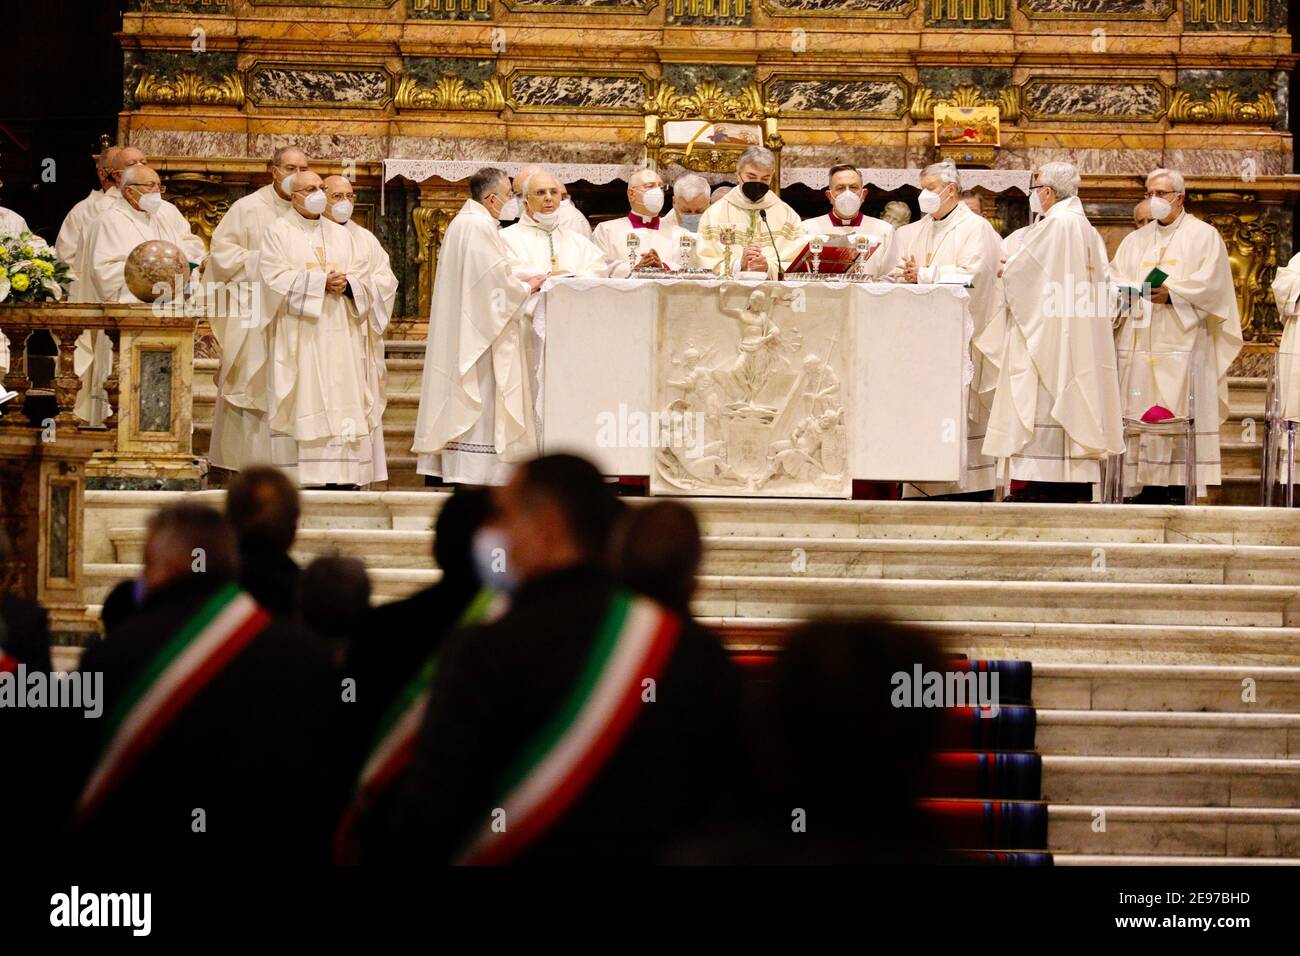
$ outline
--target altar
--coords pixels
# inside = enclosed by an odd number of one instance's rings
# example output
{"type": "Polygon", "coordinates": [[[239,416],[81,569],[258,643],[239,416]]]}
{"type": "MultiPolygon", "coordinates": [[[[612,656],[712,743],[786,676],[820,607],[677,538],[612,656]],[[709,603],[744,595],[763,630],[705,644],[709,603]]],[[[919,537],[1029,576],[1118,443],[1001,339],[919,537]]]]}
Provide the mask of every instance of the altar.
{"type": "Polygon", "coordinates": [[[609,476],[648,476],[651,494],[851,497],[853,480],[902,481],[957,481],[964,468],[971,323],[968,291],[955,285],[901,285],[847,281],[755,281],[711,279],[552,279],[544,285],[533,320],[539,434],[543,453],[567,451],[587,456],[609,476]]]}

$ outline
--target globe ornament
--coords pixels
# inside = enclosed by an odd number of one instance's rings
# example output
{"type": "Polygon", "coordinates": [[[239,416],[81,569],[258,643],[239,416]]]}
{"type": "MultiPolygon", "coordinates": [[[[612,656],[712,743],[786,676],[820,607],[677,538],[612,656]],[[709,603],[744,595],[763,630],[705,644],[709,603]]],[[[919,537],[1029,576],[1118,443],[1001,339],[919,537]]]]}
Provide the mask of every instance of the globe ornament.
{"type": "Polygon", "coordinates": [[[132,294],[142,302],[151,303],[158,299],[168,301],[174,296],[177,283],[183,288],[188,278],[188,262],[184,253],[175,244],[160,240],[148,240],[135,247],[127,257],[124,273],[126,285],[132,294]]]}

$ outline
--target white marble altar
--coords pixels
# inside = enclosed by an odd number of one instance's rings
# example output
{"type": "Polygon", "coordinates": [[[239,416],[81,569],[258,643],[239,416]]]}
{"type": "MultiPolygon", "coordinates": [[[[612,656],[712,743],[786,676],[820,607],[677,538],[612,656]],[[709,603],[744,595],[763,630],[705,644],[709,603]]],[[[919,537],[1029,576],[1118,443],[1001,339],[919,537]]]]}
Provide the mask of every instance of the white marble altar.
{"type": "Polygon", "coordinates": [[[540,375],[538,405],[543,452],[570,451],[590,457],[606,474],[651,476],[653,493],[848,497],[852,479],[895,481],[952,481],[960,476],[964,455],[970,324],[967,290],[955,286],[838,282],[606,279],[556,279],[545,284],[534,318],[540,375]],[[735,313],[751,305],[753,291],[762,291],[769,322],[790,332],[778,363],[786,385],[766,394],[748,394],[726,370],[749,366],[738,348],[740,326],[735,313]],[[761,466],[737,447],[720,414],[706,414],[701,444],[696,442],[695,413],[714,400],[720,410],[747,403],[770,407],[777,391],[782,397],[771,418],[781,420],[782,435],[767,435],[761,466]],[[788,428],[790,417],[803,421],[812,414],[799,375],[809,354],[817,356],[816,393],[828,391],[829,373],[841,386],[820,400],[816,442],[788,428]],[[708,460],[704,468],[663,468],[663,447],[671,430],[708,460]],[[688,396],[684,387],[685,365],[709,371],[698,379],[715,396],[688,396]],[[673,316],[687,316],[685,337],[672,331],[673,316]],[[664,415],[676,400],[687,421],[675,421],[664,415]],[[810,454],[780,455],[792,446],[771,446],[781,440],[810,454]]]}

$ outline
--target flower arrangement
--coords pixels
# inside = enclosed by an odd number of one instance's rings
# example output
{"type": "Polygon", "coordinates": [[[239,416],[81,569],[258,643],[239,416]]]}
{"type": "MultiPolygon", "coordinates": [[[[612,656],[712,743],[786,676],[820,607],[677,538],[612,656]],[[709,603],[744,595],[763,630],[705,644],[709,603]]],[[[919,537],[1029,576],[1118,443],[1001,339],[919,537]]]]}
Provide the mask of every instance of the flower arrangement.
{"type": "Polygon", "coordinates": [[[70,268],[40,236],[26,231],[16,235],[0,236],[0,303],[28,303],[63,300],[68,282],[70,268]]]}

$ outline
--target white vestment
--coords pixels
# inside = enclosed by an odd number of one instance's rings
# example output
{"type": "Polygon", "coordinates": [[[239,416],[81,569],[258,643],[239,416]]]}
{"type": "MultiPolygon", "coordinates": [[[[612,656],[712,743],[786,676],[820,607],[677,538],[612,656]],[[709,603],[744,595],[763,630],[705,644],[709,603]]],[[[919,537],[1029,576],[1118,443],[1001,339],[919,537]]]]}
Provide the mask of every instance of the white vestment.
{"type": "MultiPolygon", "coordinates": [[[[593,241],[601,250],[604,255],[612,277],[622,278],[631,274],[627,242],[629,234],[635,233],[639,241],[637,257],[644,255],[653,249],[657,252],[661,261],[671,270],[678,270],[680,262],[680,239],[684,236],[691,237],[690,233],[679,227],[667,224],[664,219],[660,219],[657,228],[634,227],[630,217],[624,217],[599,223],[593,232],[593,241]]],[[[693,250],[688,257],[687,266],[694,268],[696,261],[693,250]]]]}
{"type": "Polygon", "coordinates": [[[588,220],[574,204],[571,199],[566,199],[561,202],[558,210],[559,216],[559,225],[589,240],[593,238],[593,230],[588,220]]]}
{"type": "Polygon", "coordinates": [[[292,460],[272,460],[272,464],[289,472],[301,485],[346,484],[366,485],[386,478],[381,431],[385,397],[372,378],[375,348],[387,319],[384,302],[378,296],[366,250],[355,243],[349,229],[323,217],[311,221],[294,212],[276,219],[263,235],[257,268],[261,277],[259,325],[269,329],[268,405],[267,418],[272,433],[290,438],[297,447],[292,460]],[[329,272],[346,273],[351,296],[327,292],[326,281],[329,272]]]}
{"type": "Polygon", "coordinates": [[[1101,458],[1120,452],[1123,443],[1118,379],[1110,319],[1113,298],[1106,280],[1106,252],[1104,242],[1088,220],[1077,196],[1054,202],[1042,219],[1026,233],[1020,250],[1006,262],[1003,283],[1007,306],[1007,324],[999,377],[983,450],[989,457],[1010,459],[1012,479],[1056,482],[1099,483],[1101,458]]]}
{"type": "Polygon", "coordinates": [[[581,277],[606,277],[608,272],[603,253],[592,241],[560,224],[548,231],[525,214],[517,223],[500,230],[501,237],[509,251],[514,273],[521,278],[558,271],[581,277]]]}
{"type": "Polygon", "coordinates": [[[530,297],[530,287],[514,274],[512,258],[496,219],[477,200],[467,200],[447,229],[440,250],[433,288],[421,398],[412,449],[417,455],[417,473],[442,477],[448,482],[486,485],[506,482],[510,464],[536,456],[538,450],[526,340],[524,308],[530,297]]]}
{"type": "MultiPolygon", "coordinates": [[[[125,284],[125,266],[128,256],[139,245],[147,241],[160,240],[175,244],[192,264],[202,261],[205,250],[201,239],[193,234],[189,223],[174,205],[165,200],[154,215],[134,208],[120,193],[86,229],[77,257],[80,270],[71,290],[71,301],[108,303],[140,301],[125,284]]],[[[105,333],[99,331],[79,336],[73,367],[83,382],[73,410],[77,417],[97,428],[110,413],[104,386],[113,364],[112,344],[105,333]]]]}
{"type": "Polygon", "coordinates": [[[29,230],[27,223],[21,215],[4,207],[0,207],[0,236],[16,236],[29,230]]]}
{"type": "Polygon", "coordinates": [[[944,219],[936,220],[929,214],[894,231],[891,249],[891,278],[901,278],[901,260],[914,256],[919,268],[953,271],[971,276],[970,306],[973,328],[969,356],[974,370],[967,394],[967,437],[965,474],[959,483],[907,483],[903,489],[905,497],[989,491],[996,486],[995,461],[983,453],[988,417],[991,410],[1005,334],[1005,314],[1000,280],[997,275],[1001,257],[1000,239],[988,221],[959,201],[944,219]]]}
{"type": "Polygon", "coordinates": [[[1278,353],[1278,369],[1279,399],[1282,417],[1288,420],[1300,420],[1300,325],[1297,321],[1300,303],[1300,254],[1296,254],[1287,265],[1278,269],[1272,288],[1274,298],[1284,329],[1278,353]]]}
{"type": "MultiPolygon", "coordinates": [[[[367,387],[370,393],[376,396],[386,410],[387,384],[386,354],[383,336],[393,315],[399,282],[391,267],[391,258],[375,235],[364,227],[350,220],[344,225],[352,236],[355,248],[363,254],[366,261],[366,273],[370,282],[369,297],[371,309],[366,341],[367,387]]],[[[382,427],[373,432],[374,475],[372,481],[387,481],[386,452],[382,427]]]]}
{"type": "Polygon", "coordinates": [[[881,244],[871,255],[865,264],[865,274],[873,278],[877,278],[890,271],[896,258],[892,251],[894,227],[882,220],[860,213],[849,220],[842,220],[834,211],[803,221],[803,229],[808,237],[815,235],[866,235],[880,240],[881,244]]]}
{"type": "Polygon", "coordinates": [[[737,186],[703,213],[699,227],[700,240],[695,248],[700,267],[722,274],[729,272],[724,260],[729,254],[731,261],[729,267],[732,274],[741,271],[743,247],[753,243],[759,246],[767,263],[767,275],[773,278],[777,275],[778,256],[782,268],[788,268],[807,243],[807,237],[801,219],[793,209],[769,190],[758,203],[751,203],[737,186]],[[734,229],[734,242],[728,250],[721,242],[721,228],[728,225],[734,229]],[[759,214],[760,210],[766,211],[766,226],[759,214]]]}
{"type": "Polygon", "coordinates": [[[254,293],[260,281],[259,266],[262,238],[271,224],[293,208],[270,183],[233,203],[212,234],[210,255],[204,274],[204,287],[225,291],[219,300],[227,305],[209,320],[221,349],[209,455],[210,464],[230,470],[296,458],[296,450],[271,434],[267,421],[269,328],[259,327],[253,319],[254,293]]]}
{"type": "Polygon", "coordinates": [[[1004,239],[1002,241],[1002,257],[1008,259],[1018,251],[1023,244],[1025,236],[1036,222],[1027,226],[1021,227],[1015,230],[1004,239]]]}
{"type": "MultiPolygon", "coordinates": [[[[1115,337],[1126,417],[1137,419],[1152,406],[1161,405],[1180,417],[1188,412],[1188,384],[1195,370],[1197,466],[1198,497],[1207,494],[1207,486],[1221,484],[1220,427],[1229,414],[1228,370],[1244,342],[1227,248],[1217,229],[1184,211],[1169,227],[1154,221],[1124,237],[1111,264],[1111,278],[1117,286],[1139,288],[1157,265],[1168,277],[1163,286],[1171,292],[1168,303],[1146,303],[1123,320],[1115,337]]],[[[1145,435],[1132,440],[1126,457],[1125,494],[1134,495],[1144,486],[1184,485],[1186,472],[1185,439],[1145,435]]]]}
{"type": "Polygon", "coordinates": [[[93,190],[73,207],[65,217],[59,231],[55,245],[56,254],[69,265],[72,272],[76,273],[78,269],[78,256],[86,233],[95,220],[120,196],[120,191],[114,186],[105,191],[93,190]]]}

